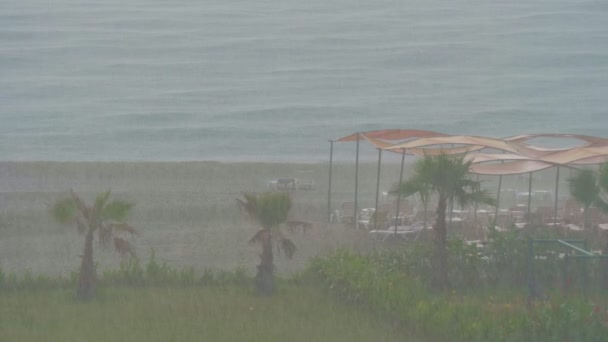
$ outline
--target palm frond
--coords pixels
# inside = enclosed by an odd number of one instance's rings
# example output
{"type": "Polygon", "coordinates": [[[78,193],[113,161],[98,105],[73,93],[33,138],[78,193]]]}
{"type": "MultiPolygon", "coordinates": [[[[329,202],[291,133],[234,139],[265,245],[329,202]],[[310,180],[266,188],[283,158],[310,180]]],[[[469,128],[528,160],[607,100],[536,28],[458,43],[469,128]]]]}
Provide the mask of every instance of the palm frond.
{"type": "Polygon", "coordinates": [[[489,191],[484,189],[485,190],[480,190],[472,192],[466,192],[456,197],[457,200],[462,207],[465,207],[470,204],[475,203],[484,204],[492,206],[496,206],[496,200],[493,196],[489,191]]]}
{"type": "Polygon", "coordinates": [[[243,193],[244,200],[237,198],[236,200],[238,205],[240,209],[244,210],[247,215],[248,215],[250,219],[255,220],[257,208],[257,198],[255,194],[249,193],[243,193]]]}
{"type": "Polygon", "coordinates": [[[396,195],[398,194],[404,197],[408,197],[414,194],[421,193],[425,193],[429,191],[427,184],[423,182],[421,182],[416,179],[411,180],[407,181],[400,184],[396,184],[390,192],[392,194],[396,195]]]}
{"type": "Polygon", "coordinates": [[[246,200],[236,199],[239,206],[245,210],[249,216],[263,227],[269,229],[277,226],[283,223],[288,219],[288,215],[291,208],[291,199],[289,194],[281,192],[268,192],[260,194],[242,193],[246,200]]]}
{"type": "Polygon", "coordinates": [[[470,178],[469,172],[472,162],[466,160],[465,155],[432,154],[434,155],[426,155],[417,161],[414,167],[414,174],[409,179],[393,188],[392,193],[407,196],[414,194],[418,194],[423,202],[427,203],[433,194],[441,198],[448,200],[454,200],[462,206],[465,206],[471,203],[481,203],[493,205],[495,202],[492,196],[486,191],[481,189],[481,182],[470,178]]]}
{"type": "Polygon", "coordinates": [[[118,230],[119,231],[128,233],[132,235],[139,235],[139,233],[137,229],[130,225],[125,223],[119,222],[115,222],[107,224],[114,230],[118,230]]]}
{"type": "Polygon", "coordinates": [[[102,209],[101,214],[103,219],[108,220],[116,221],[120,222],[124,220],[130,211],[134,204],[127,202],[119,200],[114,200],[111,202],[106,204],[102,209]]]}
{"type": "Polygon", "coordinates": [[[117,252],[123,257],[130,256],[135,258],[136,256],[134,248],[127,240],[118,237],[114,237],[113,240],[114,247],[117,252]]]}
{"type": "Polygon", "coordinates": [[[77,215],[77,207],[76,203],[73,198],[65,198],[54,203],[50,210],[52,217],[58,222],[62,224],[67,224],[71,223],[76,219],[77,215]]]}
{"type": "Polygon", "coordinates": [[[98,235],[99,243],[104,247],[110,246],[109,245],[112,240],[113,236],[112,227],[108,225],[102,224],[98,229],[98,235]]]}
{"type": "Polygon", "coordinates": [[[568,179],[569,187],[570,192],[573,197],[585,207],[588,207],[596,201],[599,195],[599,188],[597,185],[597,178],[593,171],[587,169],[585,170],[580,170],[573,176],[568,179]]]}
{"type": "Polygon", "coordinates": [[[257,219],[263,227],[270,228],[275,227],[287,221],[289,212],[291,208],[291,199],[288,193],[282,192],[269,192],[258,195],[257,219]]]}
{"type": "Polygon", "coordinates": [[[102,210],[110,196],[111,192],[112,191],[108,190],[105,192],[100,194],[96,197],[95,204],[95,208],[97,211],[98,212],[102,212],[102,210]]]}
{"type": "Polygon", "coordinates": [[[262,243],[263,239],[266,238],[267,234],[269,234],[268,230],[266,229],[260,229],[249,241],[250,244],[258,243],[262,243]]]}
{"type": "Polygon", "coordinates": [[[70,190],[71,197],[74,202],[77,209],[84,218],[88,220],[91,216],[90,214],[91,210],[86,205],[82,199],[72,190],[70,190]]]}

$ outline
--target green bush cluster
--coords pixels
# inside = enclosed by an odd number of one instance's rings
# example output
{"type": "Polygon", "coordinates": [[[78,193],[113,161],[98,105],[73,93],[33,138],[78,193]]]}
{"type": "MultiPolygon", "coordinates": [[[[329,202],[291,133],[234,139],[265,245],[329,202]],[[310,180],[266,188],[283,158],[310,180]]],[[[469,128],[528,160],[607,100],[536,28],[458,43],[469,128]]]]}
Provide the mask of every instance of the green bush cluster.
{"type": "MultiPolygon", "coordinates": [[[[499,287],[525,289],[528,285],[528,239],[521,236],[516,230],[506,232],[492,232],[488,241],[469,243],[459,239],[448,240],[447,248],[448,256],[448,277],[451,288],[460,291],[476,291],[481,288],[494,288],[499,287]]],[[[606,264],[599,260],[585,259],[569,260],[569,268],[565,269],[564,256],[573,250],[557,243],[536,243],[534,247],[533,270],[534,282],[538,288],[544,290],[569,288],[572,292],[596,289],[601,290],[608,274],[602,267],[606,264]]],[[[405,248],[373,254],[373,258],[378,259],[386,267],[403,273],[410,277],[429,285],[432,271],[431,261],[433,253],[432,246],[427,242],[411,243],[405,248]]]]}
{"type": "MultiPolygon", "coordinates": [[[[238,268],[232,271],[206,269],[202,275],[197,275],[193,267],[175,268],[164,262],[158,262],[153,250],[148,261],[144,265],[136,258],[130,258],[122,261],[118,269],[103,271],[98,281],[100,285],[140,287],[187,286],[252,286],[253,279],[243,268],[238,268]]],[[[72,288],[77,281],[78,276],[77,272],[73,272],[69,277],[56,276],[52,277],[41,275],[34,276],[30,271],[19,277],[13,273],[6,273],[0,268],[0,290],[34,290],[64,288],[72,288]]]]}
{"type": "Polygon", "coordinates": [[[31,271],[26,271],[21,277],[14,273],[7,273],[0,269],[0,290],[10,291],[21,290],[37,290],[61,288],[65,288],[73,285],[75,283],[70,279],[59,276],[54,277],[43,275],[34,275],[31,271]]]}
{"type": "Polygon", "coordinates": [[[156,259],[154,250],[153,250],[147,263],[143,266],[138,259],[132,258],[122,261],[119,268],[115,270],[108,270],[103,272],[99,280],[100,284],[112,286],[194,286],[250,286],[253,282],[253,278],[247,274],[244,269],[238,268],[233,271],[217,270],[205,269],[202,275],[198,276],[192,267],[186,267],[179,269],[171,266],[164,262],[160,263],[156,259]]]}
{"type": "MultiPolygon", "coordinates": [[[[393,252],[382,252],[370,255],[360,255],[345,251],[340,251],[328,257],[315,259],[304,276],[320,285],[330,293],[350,303],[374,310],[418,333],[442,340],[465,341],[602,341],[608,333],[608,311],[583,298],[554,296],[544,301],[528,302],[525,292],[505,289],[489,288],[481,285],[473,286],[475,293],[456,290],[439,294],[433,293],[428,289],[424,275],[415,273],[414,268],[419,267],[418,271],[425,269],[424,254],[421,260],[409,260],[409,264],[403,262],[403,256],[393,252]]],[[[411,250],[403,253],[417,253],[411,250]]]]}

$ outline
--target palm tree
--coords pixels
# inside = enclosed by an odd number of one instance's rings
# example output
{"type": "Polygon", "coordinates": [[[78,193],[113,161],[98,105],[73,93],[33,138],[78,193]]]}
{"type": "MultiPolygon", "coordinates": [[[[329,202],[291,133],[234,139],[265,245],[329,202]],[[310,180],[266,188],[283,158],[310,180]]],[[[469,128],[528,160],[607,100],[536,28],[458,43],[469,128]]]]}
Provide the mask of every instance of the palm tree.
{"type": "Polygon", "coordinates": [[[79,233],[85,234],[84,249],[79,274],[77,297],[82,300],[88,300],[94,298],[96,291],[96,273],[93,255],[93,242],[96,231],[100,243],[105,246],[112,243],[115,249],[123,256],[129,255],[135,256],[133,247],[128,241],[120,237],[115,233],[122,232],[133,235],[137,233],[136,229],[123,222],[133,205],[133,204],[117,200],[109,201],[110,193],[109,190],[97,196],[94,205],[88,207],[83,200],[72,191],[68,197],[57,201],[51,208],[51,214],[58,223],[75,225],[79,233]]]}
{"type": "Polygon", "coordinates": [[[437,155],[427,155],[417,161],[414,167],[414,174],[406,181],[397,185],[393,191],[406,197],[411,195],[418,194],[424,202],[428,202],[431,195],[435,195],[437,199],[436,221],[433,229],[434,233],[433,237],[434,249],[432,264],[433,268],[433,286],[441,290],[446,289],[449,285],[447,267],[447,248],[446,211],[448,203],[455,200],[463,207],[473,203],[482,203],[494,205],[495,201],[486,190],[481,190],[481,182],[469,178],[469,171],[472,161],[465,161],[465,155],[454,155],[441,154],[437,155]]]}
{"type": "Polygon", "coordinates": [[[273,250],[273,241],[276,240],[278,249],[282,250],[287,257],[291,258],[295,252],[296,248],[293,242],[289,239],[283,236],[280,229],[280,225],[286,222],[291,208],[291,199],[288,193],[281,192],[268,192],[260,194],[243,193],[244,200],[237,199],[239,206],[245,210],[253,220],[257,222],[262,228],[250,239],[250,243],[259,243],[263,249],[260,255],[260,263],[257,267],[256,281],[255,281],[257,293],[261,295],[271,295],[275,293],[276,289],[274,273],[273,250]]]}
{"type": "Polygon", "coordinates": [[[586,231],[589,225],[588,209],[593,205],[594,205],[603,210],[608,212],[608,202],[606,199],[606,194],[608,194],[608,163],[601,166],[598,174],[591,170],[590,169],[578,170],[575,175],[568,179],[570,192],[573,197],[581,204],[583,205],[583,215],[584,219],[583,224],[583,229],[586,231]]]}

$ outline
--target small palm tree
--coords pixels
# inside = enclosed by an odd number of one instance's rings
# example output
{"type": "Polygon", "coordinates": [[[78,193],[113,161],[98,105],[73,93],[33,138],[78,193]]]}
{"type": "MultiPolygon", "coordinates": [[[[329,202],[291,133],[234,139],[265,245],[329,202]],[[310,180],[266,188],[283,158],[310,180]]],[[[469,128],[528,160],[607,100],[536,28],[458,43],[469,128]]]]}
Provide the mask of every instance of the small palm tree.
{"type": "Polygon", "coordinates": [[[122,232],[133,234],[137,234],[136,229],[123,222],[133,205],[133,204],[117,200],[109,201],[110,190],[97,196],[94,205],[88,207],[83,200],[72,191],[68,197],[57,201],[51,208],[51,215],[60,223],[74,225],[79,233],[85,234],[85,241],[78,281],[77,297],[82,300],[88,300],[94,298],[96,291],[96,273],[93,255],[93,242],[96,231],[100,243],[105,246],[112,243],[115,249],[123,256],[129,255],[135,256],[133,247],[128,241],[120,237],[115,233],[122,232]]]}
{"type": "Polygon", "coordinates": [[[447,245],[446,212],[448,203],[455,200],[463,207],[473,203],[483,203],[495,206],[495,201],[486,190],[481,190],[481,182],[469,178],[469,171],[472,161],[465,161],[465,155],[458,156],[444,154],[428,155],[417,161],[414,167],[414,174],[405,182],[397,185],[392,193],[398,193],[406,197],[417,193],[426,204],[431,195],[435,195],[437,199],[436,221],[433,228],[434,232],[433,278],[433,286],[439,289],[446,289],[449,285],[447,267],[447,245]]]}
{"type": "Polygon", "coordinates": [[[267,192],[262,194],[243,193],[244,200],[237,199],[239,206],[245,210],[253,220],[263,227],[250,239],[250,243],[259,243],[263,249],[260,255],[260,263],[257,267],[256,280],[256,290],[259,295],[273,295],[276,291],[276,287],[274,273],[273,250],[273,241],[276,240],[278,249],[283,251],[286,256],[290,258],[294,255],[296,248],[293,242],[289,239],[283,236],[279,226],[287,221],[288,215],[291,208],[291,199],[288,193],[280,192],[267,192]]]}
{"type": "Polygon", "coordinates": [[[606,199],[606,194],[608,194],[608,164],[602,165],[598,174],[591,170],[587,169],[577,171],[576,174],[568,179],[570,192],[573,197],[581,204],[583,205],[583,229],[587,230],[589,223],[588,211],[591,206],[594,205],[603,210],[608,212],[608,203],[606,199]]]}

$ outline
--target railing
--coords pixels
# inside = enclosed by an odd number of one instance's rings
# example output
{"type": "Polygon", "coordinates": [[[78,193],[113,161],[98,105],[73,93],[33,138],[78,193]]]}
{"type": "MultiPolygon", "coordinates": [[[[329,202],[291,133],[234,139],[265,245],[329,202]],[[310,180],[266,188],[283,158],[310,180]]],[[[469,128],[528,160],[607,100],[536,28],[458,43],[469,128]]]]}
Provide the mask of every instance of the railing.
{"type": "MultiPolygon", "coordinates": [[[[557,244],[566,247],[572,251],[580,254],[572,254],[564,253],[564,261],[562,269],[562,279],[564,292],[567,292],[569,287],[567,275],[569,260],[574,259],[586,259],[583,265],[581,281],[583,290],[586,291],[588,287],[588,273],[586,260],[593,259],[604,259],[608,260],[608,255],[602,255],[593,253],[587,250],[587,240],[564,240],[560,239],[556,240],[546,239],[528,239],[528,267],[527,271],[528,289],[528,295],[530,300],[539,297],[538,285],[536,282],[534,262],[537,256],[534,249],[534,244],[557,244]],[[577,244],[583,246],[577,246],[577,244]]],[[[606,267],[602,267],[602,272],[604,284],[608,283],[608,271],[606,267]]]]}

